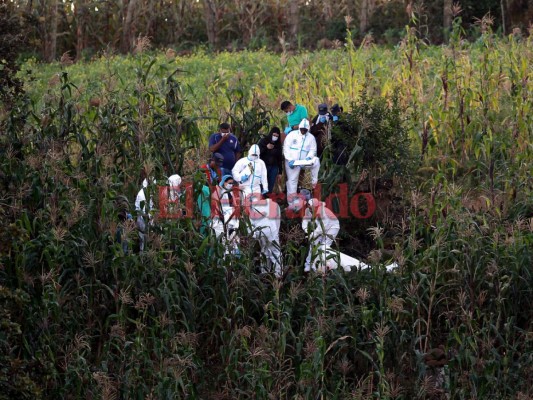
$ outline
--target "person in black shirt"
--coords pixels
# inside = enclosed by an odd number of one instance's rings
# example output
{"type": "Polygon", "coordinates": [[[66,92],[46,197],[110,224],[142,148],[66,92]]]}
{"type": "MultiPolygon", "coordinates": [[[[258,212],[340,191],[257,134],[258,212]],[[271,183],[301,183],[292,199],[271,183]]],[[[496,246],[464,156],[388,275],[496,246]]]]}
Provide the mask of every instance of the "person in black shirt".
{"type": "Polygon", "coordinates": [[[278,175],[282,174],[282,164],[283,156],[282,145],[280,137],[281,133],[279,127],[273,127],[267,135],[262,138],[258,144],[260,149],[260,157],[264,162],[267,168],[268,189],[269,188],[268,194],[272,193],[278,175]]]}
{"type": "Polygon", "coordinates": [[[318,114],[312,119],[311,124],[310,132],[315,137],[317,145],[317,155],[322,161],[322,154],[324,150],[329,143],[331,134],[332,115],[328,111],[327,104],[323,103],[318,105],[318,114]]]}
{"type": "Polygon", "coordinates": [[[343,108],[337,104],[334,104],[331,109],[332,121],[333,125],[331,142],[332,146],[332,156],[333,162],[337,165],[341,165],[343,166],[347,164],[350,154],[350,150],[344,140],[343,135],[347,135],[348,125],[343,114],[343,108]]]}

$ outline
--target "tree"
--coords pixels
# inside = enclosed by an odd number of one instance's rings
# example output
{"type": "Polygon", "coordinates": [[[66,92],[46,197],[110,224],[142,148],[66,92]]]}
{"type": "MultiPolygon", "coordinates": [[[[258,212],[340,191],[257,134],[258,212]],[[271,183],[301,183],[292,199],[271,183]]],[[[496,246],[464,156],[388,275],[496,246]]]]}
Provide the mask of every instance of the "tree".
{"type": "Polygon", "coordinates": [[[452,25],[452,12],[453,0],[444,0],[443,3],[443,27],[445,31],[449,31],[452,25]]]}
{"type": "Polygon", "coordinates": [[[45,2],[44,8],[45,12],[45,18],[44,22],[45,30],[45,37],[43,45],[44,49],[44,59],[49,62],[54,61],[56,57],[57,47],[57,38],[58,16],[58,1],[54,0],[50,2],[45,2]]]}
{"type": "Polygon", "coordinates": [[[126,13],[123,26],[122,37],[121,48],[123,52],[127,52],[131,50],[133,43],[135,39],[135,29],[134,20],[137,7],[138,0],[130,0],[127,4],[126,13]]]}
{"type": "Polygon", "coordinates": [[[220,20],[220,2],[216,0],[204,0],[204,17],[209,45],[213,48],[217,48],[219,36],[218,38],[219,29],[217,25],[220,20]]]}
{"type": "Polygon", "coordinates": [[[359,29],[362,34],[366,32],[367,28],[368,28],[370,19],[376,7],[376,0],[361,0],[360,4],[359,15],[359,29]]]}

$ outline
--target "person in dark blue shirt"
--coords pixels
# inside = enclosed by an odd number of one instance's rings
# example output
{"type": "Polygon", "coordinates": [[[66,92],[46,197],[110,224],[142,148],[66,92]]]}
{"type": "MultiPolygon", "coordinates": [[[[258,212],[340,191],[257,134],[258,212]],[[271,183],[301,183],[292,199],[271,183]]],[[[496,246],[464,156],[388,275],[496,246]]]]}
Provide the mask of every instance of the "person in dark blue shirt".
{"type": "Polygon", "coordinates": [[[241,158],[242,149],[238,140],[230,131],[230,125],[227,123],[223,123],[219,125],[220,132],[212,134],[209,139],[209,150],[213,153],[219,153],[225,158],[221,167],[223,175],[231,175],[231,171],[237,160],[241,158]]]}

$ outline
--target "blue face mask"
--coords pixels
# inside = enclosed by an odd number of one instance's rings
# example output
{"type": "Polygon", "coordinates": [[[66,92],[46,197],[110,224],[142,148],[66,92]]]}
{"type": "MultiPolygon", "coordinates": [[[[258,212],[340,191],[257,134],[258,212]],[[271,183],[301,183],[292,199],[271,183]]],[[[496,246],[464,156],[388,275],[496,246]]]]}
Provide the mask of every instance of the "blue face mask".
{"type": "Polygon", "coordinates": [[[334,122],[338,121],[339,117],[337,116],[333,116],[333,118],[332,118],[334,122]]]}
{"type": "Polygon", "coordinates": [[[319,122],[321,123],[325,123],[327,119],[326,116],[320,116],[319,118],[319,122]]]}

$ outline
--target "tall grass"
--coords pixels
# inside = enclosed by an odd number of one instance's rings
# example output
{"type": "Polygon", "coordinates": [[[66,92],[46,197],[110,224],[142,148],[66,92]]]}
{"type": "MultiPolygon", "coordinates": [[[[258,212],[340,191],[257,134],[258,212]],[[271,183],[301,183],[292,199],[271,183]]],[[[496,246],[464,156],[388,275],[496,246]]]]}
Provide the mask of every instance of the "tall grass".
{"type": "Polygon", "coordinates": [[[533,223],[531,212],[531,38],[494,38],[488,28],[476,44],[463,43],[457,27],[449,47],[426,47],[412,31],[397,49],[383,49],[369,45],[337,51],[277,56],[266,52],[193,56],[169,60],[143,52],[126,58],[107,56],[91,64],[63,67],[30,65],[37,80],[28,84],[29,94],[8,114],[2,114],[1,200],[0,307],[0,398],[359,398],[401,399],[426,398],[527,398],[532,396],[532,305],[533,223]],[[165,162],[198,185],[201,178],[194,170],[202,158],[203,134],[216,123],[201,116],[234,116],[248,130],[231,94],[240,89],[240,111],[253,104],[274,109],[286,97],[311,106],[324,100],[352,104],[365,86],[370,99],[398,91],[408,130],[421,159],[417,175],[400,179],[404,213],[370,231],[374,250],[367,260],[374,268],[349,274],[334,271],[326,275],[303,276],[301,266],[307,250],[294,220],[284,227],[283,248],[288,269],[282,280],[257,274],[256,244],[245,242],[241,259],[222,258],[223,250],[213,237],[201,237],[191,220],[158,221],[148,234],[148,251],[137,253],[135,225],[118,219],[117,198],[122,194],[133,200],[141,170],[162,179],[165,162]],[[381,266],[392,250],[401,268],[393,274],[385,272],[381,266]],[[446,366],[432,367],[426,357],[443,348],[446,366]],[[130,244],[128,253],[114,238],[119,226],[130,244]]]}

